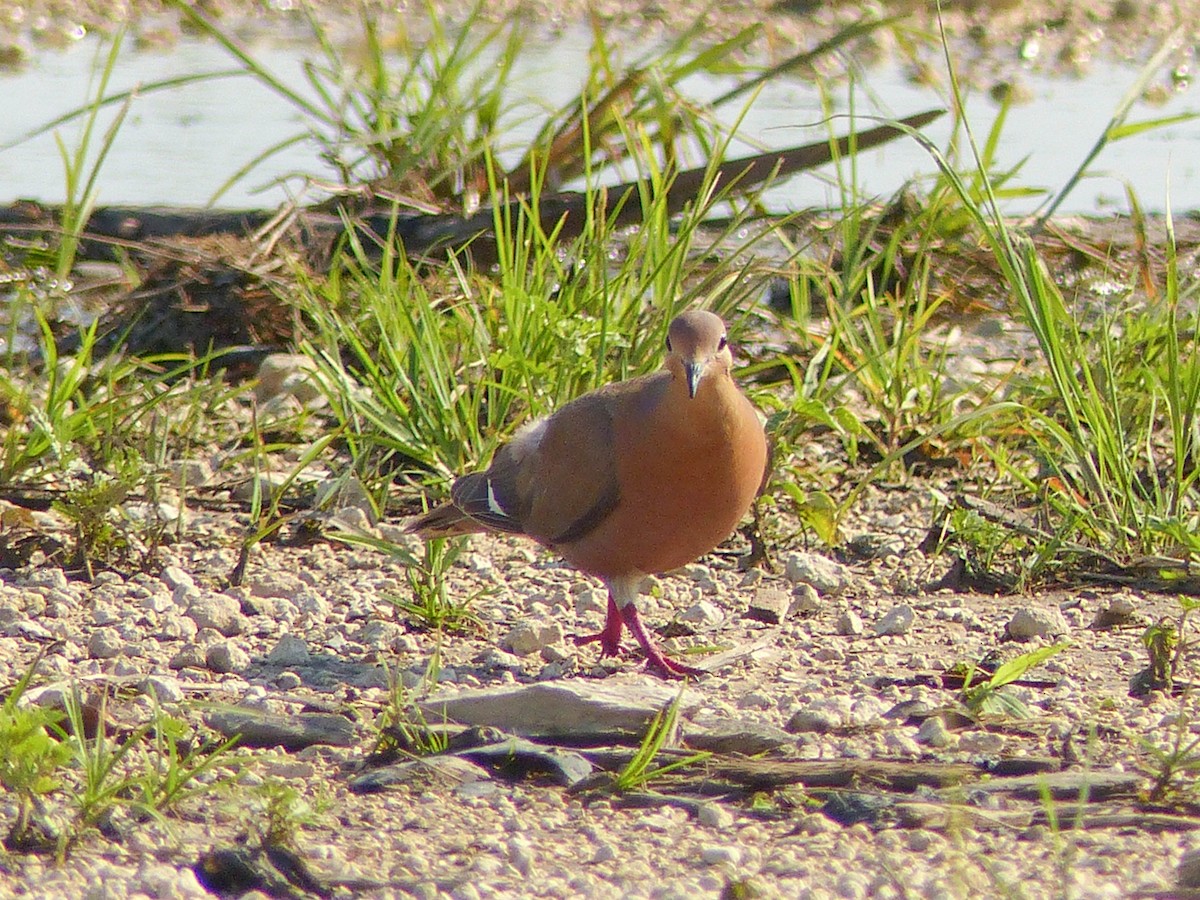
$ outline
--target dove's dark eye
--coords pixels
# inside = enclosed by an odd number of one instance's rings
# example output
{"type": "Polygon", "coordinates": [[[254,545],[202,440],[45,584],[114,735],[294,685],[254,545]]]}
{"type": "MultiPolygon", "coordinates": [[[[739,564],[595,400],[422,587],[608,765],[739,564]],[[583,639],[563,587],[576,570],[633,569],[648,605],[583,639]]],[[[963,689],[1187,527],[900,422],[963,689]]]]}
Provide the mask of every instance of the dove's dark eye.
{"type": "Polygon", "coordinates": [[[719,340],[718,349],[720,351],[726,349],[728,345],[727,337],[723,335],[719,340]]]}

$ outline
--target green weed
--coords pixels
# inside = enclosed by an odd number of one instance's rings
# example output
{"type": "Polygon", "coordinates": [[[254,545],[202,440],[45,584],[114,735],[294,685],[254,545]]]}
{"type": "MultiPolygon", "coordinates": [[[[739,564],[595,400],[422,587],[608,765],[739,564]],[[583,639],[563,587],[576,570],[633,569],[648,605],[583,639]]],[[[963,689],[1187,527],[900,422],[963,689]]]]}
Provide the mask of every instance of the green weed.
{"type": "Polygon", "coordinates": [[[430,540],[424,544],[424,557],[420,564],[405,569],[411,592],[411,599],[395,598],[393,602],[398,610],[405,614],[413,623],[430,630],[450,632],[481,629],[482,624],[470,609],[472,603],[485,593],[486,589],[460,600],[450,598],[447,580],[448,571],[465,547],[461,540],[430,540]]]}
{"type": "MultiPolygon", "coordinates": [[[[122,516],[122,507],[131,494],[145,482],[144,465],[138,457],[129,453],[116,462],[110,473],[80,472],[75,482],[53,506],[74,525],[76,539],[75,562],[84,568],[90,581],[94,576],[94,565],[97,561],[110,564],[120,559],[127,561],[132,557],[131,532],[127,517],[122,516]]],[[[157,540],[154,536],[143,557],[150,555],[157,540]]]]}
{"type": "Polygon", "coordinates": [[[77,685],[73,685],[70,693],[64,698],[66,718],[56,730],[76,771],[67,792],[76,811],[76,823],[70,837],[73,844],[88,831],[107,821],[117,810],[125,810],[137,818],[151,816],[160,819],[179,808],[184,801],[201,796],[235,780],[237,774],[217,775],[221,769],[237,766],[229,754],[237,739],[210,746],[197,744],[188,725],[157,708],[151,720],[135,726],[117,737],[109,732],[107,690],[86,705],[77,685]]]}
{"type": "MultiPolygon", "coordinates": [[[[421,756],[435,755],[446,752],[449,746],[449,731],[431,727],[423,710],[416,701],[414,693],[405,686],[399,672],[387,666],[388,694],[387,701],[375,720],[376,738],[373,755],[388,758],[402,754],[421,756]]],[[[441,651],[440,642],[435,647],[417,694],[436,684],[440,667],[441,651]]]]}
{"type": "Polygon", "coordinates": [[[239,739],[235,737],[215,742],[201,741],[192,728],[183,721],[157,709],[147,731],[147,754],[144,766],[131,775],[131,788],[137,809],[157,815],[176,811],[186,802],[205,795],[216,789],[237,783],[244,763],[232,754],[239,739]]]}
{"type": "Polygon", "coordinates": [[[297,848],[297,836],[303,829],[322,822],[326,819],[331,805],[328,797],[320,795],[311,800],[291,785],[272,779],[250,789],[251,800],[248,818],[253,831],[257,831],[260,845],[266,847],[280,847],[297,848]]]}
{"type": "Polygon", "coordinates": [[[124,803],[129,782],[126,777],[125,762],[130,753],[137,748],[146,731],[145,727],[136,729],[123,740],[115,740],[109,732],[108,693],[104,690],[95,704],[87,708],[77,683],[64,697],[65,721],[56,729],[63,746],[69,750],[71,760],[78,768],[78,784],[69,789],[72,804],[75,808],[76,825],[71,839],[76,840],[87,830],[94,828],[107,818],[115,808],[124,803]]]}
{"type": "Polygon", "coordinates": [[[614,793],[619,794],[643,790],[654,780],[672,771],[703,762],[712,756],[710,752],[700,751],[661,765],[654,765],[664,747],[676,740],[678,715],[683,696],[682,690],[665,709],[659,711],[648,725],[647,730],[633,757],[614,777],[610,789],[614,793]]]}
{"type": "Polygon", "coordinates": [[[39,655],[0,705],[0,788],[13,797],[17,810],[3,845],[12,852],[56,852],[60,857],[91,832],[111,826],[115,815],[124,812],[137,819],[149,816],[161,818],[183,803],[231,781],[235,775],[218,775],[219,770],[234,765],[228,754],[235,740],[214,746],[196,745],[187,726],[157,709],[150,721],[114,733],[110,724],[108,691],[103,691],[93,699],[86,698],[77,683],[71,683],[58,709],[21,703],[40,661],[39,655]],[[71,811],[70,817],[56,814],[56,801],[63,801],[71,811]]]}
{"type": "Polygon", "coordinates": [[[1138,741],[1145,758],[1143,769],[1151,779],[1151,784],[1147,793],[1150,800],[1156,803],[1170,802],[1195,804],[1196,800],[1196,777],[1200,772],[1200,736],[1196,735],[1193,727],[1194,719],[1182,705],[1189,699],[1185,697],[1181,701],[1180,710],[1168,728],[1165,740],[1160,741],[1151,736],[1139,737],[1138,741]]]}
{"type": "Polygon", "coordinates": [[[1024,653],[1000,665],[985,680],[974,683],[975,665],[970,666],[965,676],[960,700],[973,714],[987,716],[1010,716],[1027,719],[1030,713],[1027,707],[1018,699],[1002,691],[1003,687],[1025,676],[1029,671],[1067,648],[1068,644],[1058,643],[1024,653]]]}
{"type": "Polygon", "coordinates": [[[63,838],[61,831],[50,819],[43,798],[60,788],[71,757],[70,748],[56,738],[55,729],[61,714],[51,710],[20,703],[41,659],[41,655],[26,670],[0,706],[0,786],[14,797],[17,810],[3,843],[6,849],[15,852],[45,852],[58,849],[63,838]]]}
{"type": "Polygon", "coordinates": [[[1180,615],[1174,619],[1163,617],[1146,628],[1142,635],[1141,642],[1149,658],[1149,665],[1132,679],[1131,691],[1138,694],[1146,694],[1153,690],[1172,691],[1186,653],[1195,645],[1189,633],[1189,620],[1193,612],[1200,607],[1200,599],[1192,596],[1179,595],[1180,615]]]}

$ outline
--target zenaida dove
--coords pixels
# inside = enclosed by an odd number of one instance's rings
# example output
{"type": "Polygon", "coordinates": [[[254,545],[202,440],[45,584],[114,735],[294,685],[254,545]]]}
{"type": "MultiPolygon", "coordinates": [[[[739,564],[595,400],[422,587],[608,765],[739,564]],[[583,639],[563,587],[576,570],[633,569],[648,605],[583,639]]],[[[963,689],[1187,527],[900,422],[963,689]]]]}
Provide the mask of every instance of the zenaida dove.
{"type": "Polygon", "coordinates": [[[711,312],[695,310],[682,313],[669,324],[665,367],[652,374],[604,386],[527,425],[496,452],[488,470],[458,478],[451,487],[451,501],[418,518],[406,529],[428,538],[493,530],[526,535],[559,554],[576,568],[601,578],[609,591],[606,625],[598,634],[576,638],[577,645],[598,641],[604,656],[618,655],[622,627],[627,627],[646,655],[648,667],[669,678],[702,673],[667,657],[645,629],[634,604],[644,577],[688,565],[727,538],[748,510],[764,482],[769,455],[763,425],[755,409],[731,378],[732,358],[722,320],[711,312]]]}

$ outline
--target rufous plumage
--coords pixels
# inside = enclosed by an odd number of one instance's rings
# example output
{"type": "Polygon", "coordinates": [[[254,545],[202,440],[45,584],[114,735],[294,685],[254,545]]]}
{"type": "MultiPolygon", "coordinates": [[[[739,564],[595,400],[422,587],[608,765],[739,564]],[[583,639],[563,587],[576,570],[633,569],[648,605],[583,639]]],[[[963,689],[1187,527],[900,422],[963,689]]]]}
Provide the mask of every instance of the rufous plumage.
{"type": "Polygon", "coordinates": [[[562,556],[572,566],[602,579],[609,591],[607,620],[600,633],[575,639],[580,644],[599,642],[603,655],[617,655],[623,628],[628,628],[646,655],[648,667],[667,677],[697,674],[701,671],[666,656],[642,624],[635,602],[644,577],[682,567],[714,549],[733,532],[765,482],[769,451],[761,418],[732,378],[732,357],[723,320],[709,311],[693,310],[682,313],[669,324],[665,365],[658,372],[605,386],[576,399],[549,416],[529,423],[496,452],[487,470],[458,478],[452,485],[450,502],[416,519],[407,529],[426,538],[491,530],[525,535],[562,556]]]}

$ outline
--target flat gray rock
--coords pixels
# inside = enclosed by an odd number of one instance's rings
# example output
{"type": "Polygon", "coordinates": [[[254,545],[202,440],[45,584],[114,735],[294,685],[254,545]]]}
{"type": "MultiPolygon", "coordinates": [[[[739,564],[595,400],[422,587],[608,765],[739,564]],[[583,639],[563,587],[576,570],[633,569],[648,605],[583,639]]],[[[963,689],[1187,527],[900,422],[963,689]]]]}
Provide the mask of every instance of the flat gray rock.
{"type": "Polygon", "coordinates": [[[1136,794],[1145,782],[1143,775],[1100,770],[1082,771],[1051,772],[1007,778],[997,778],[969,786],[971,792],[1001,793],[1028,800],[1040,800],[1045,789],[1054,800],[1079,800],[1085,798],[1091,802],[1099,802],[1114,797],[1136,794]]]}
{"type": "Polygon", "coordinates": [[[496,769],[508,777],[521,778],[531,775],[545,775],[558,784],[569,787],[577,783],[591,774],[593,770],[592,764],[580,754],[560,748],[542,746],[521,738],[512,738],[481,746],[457,751],[456,755],[496,769]]]}
{"type": "Polygon", "coordinates": [[[243,746],[262,747],[281,746],[289,750],[297,750],[316,744],[351,746],[355,742],[354,726],[348,719],[340,715],[323,713],[304,713],[290,716],[270,714],[250,709],[225,709],[211,712],[205,718],[206,723],[215,730],[228,737],[239,735],[243,746]]]}
{"type": "Polygon", "coordinates": [[[796,740],[786,732],[766,722],[742,719],[720,722],[706,722],[698,727],[687,723],[684,729],[684,740],[689,748],[727,755],[733,753],[752,756],[793,744],[796,740]]]}
{"type": "MultiPolygon", "coordinates": [[[[641,732],[657,713],[675,700],[681,688],[657,680],[619,681],[610,678],[602,682],[574,680],[508,686],[434,696],[421,703],[421,710],[428,721],[448,720],[466,725],[488,725],[522,736],[570,736],[619,732],[641,732]]],[[[684,689],[683,711],[693,708],[698,702],[692,690],[684,689]]]]}
{"type": "Polygon", "coordinates": [[[469,783],[489,781],[490,776],[486,769],[472,761],[455,756],[436,756],[417,759],[383,767],[366,773],[351,780],[349,786],[351,791],[358,794],[368,794],[405,786],[429,788],[453,788],[469,783]]]}

